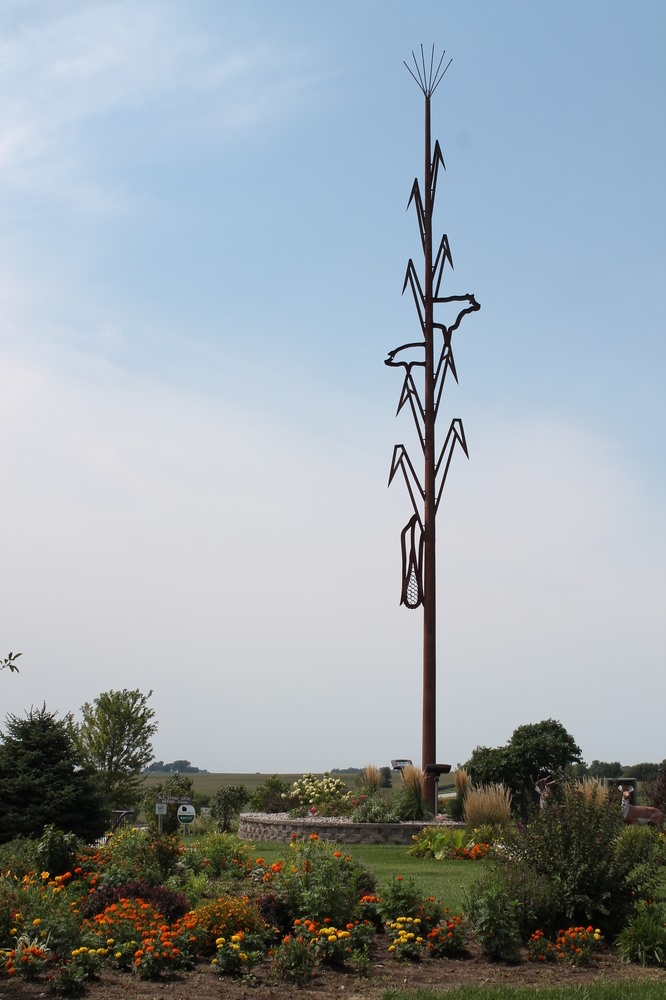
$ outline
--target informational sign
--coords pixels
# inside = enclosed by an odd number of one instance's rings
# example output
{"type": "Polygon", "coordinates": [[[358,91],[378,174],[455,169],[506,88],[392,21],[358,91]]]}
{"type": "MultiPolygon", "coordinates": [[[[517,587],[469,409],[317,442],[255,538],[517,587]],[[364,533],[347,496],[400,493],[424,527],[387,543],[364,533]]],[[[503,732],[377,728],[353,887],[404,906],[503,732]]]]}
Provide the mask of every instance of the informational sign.
{"type": "Polygon", "coordinates": [[[196,811],[194,805],[182,803],[178,808],[177,814],[178,822],[186,826],[187,826],[193,822],[196,815],[196,811]]]}
{"type": "Polygon", "coordinates": [[[155,806],[155,813],[159,816],[167,814],[167,809],[168,807],[166,802],[157,802],[155,806]]]}

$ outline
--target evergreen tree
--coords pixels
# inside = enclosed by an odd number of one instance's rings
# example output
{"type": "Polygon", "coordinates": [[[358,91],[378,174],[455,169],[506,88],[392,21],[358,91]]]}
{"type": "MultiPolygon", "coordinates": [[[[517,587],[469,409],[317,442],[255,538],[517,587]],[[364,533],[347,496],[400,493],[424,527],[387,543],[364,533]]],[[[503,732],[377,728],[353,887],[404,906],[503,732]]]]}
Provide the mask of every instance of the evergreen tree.
{"type": "Polygon", "coordinates": [[[91,770],[82,766],[72,734],[70,715],[60,720],[44,706],[38,710],[33,708],[22,718],[12,715],[7,717],[0,747],[0,843],[20,836],[39,838],[48,823],[66,832],[70,832],[89,842],[103,834],[108,822],[108,814],[91,770]]]}

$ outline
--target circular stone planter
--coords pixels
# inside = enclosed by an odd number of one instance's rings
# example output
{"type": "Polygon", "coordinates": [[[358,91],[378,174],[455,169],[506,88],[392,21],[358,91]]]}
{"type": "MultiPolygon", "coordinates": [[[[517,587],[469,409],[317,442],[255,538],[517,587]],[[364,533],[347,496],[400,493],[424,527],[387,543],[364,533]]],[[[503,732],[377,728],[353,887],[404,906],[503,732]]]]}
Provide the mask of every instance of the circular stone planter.
{"type": "Polygon", "coordinates": [[[267,813],[241,813],[237,836],[245,840],[287,842],[295,838],[303,839],[315,833],[322,839],[344,844],[382,844],[407,845],[411,843],[414,836],[427,826],[465,827],[465,824],[454,823],[443,818],[427,822],[377,823],[355,823],[344,817],[319,817],[292,818],[286,813],[271,814],[267,813]]]}

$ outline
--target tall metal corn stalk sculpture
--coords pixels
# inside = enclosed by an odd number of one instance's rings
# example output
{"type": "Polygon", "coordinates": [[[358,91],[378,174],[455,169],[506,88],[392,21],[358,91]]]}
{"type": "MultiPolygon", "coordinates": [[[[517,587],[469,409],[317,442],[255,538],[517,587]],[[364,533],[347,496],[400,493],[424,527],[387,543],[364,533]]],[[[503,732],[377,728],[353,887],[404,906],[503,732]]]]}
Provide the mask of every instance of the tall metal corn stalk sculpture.
{"type": "MultiPolygon", "coordinates": [[[[452,255],[447,234],[442,235],[437,251],[433,254],[432,221],[440,166],[445,169],[440,143],[431,144],[431,98],[450,65],[450,60],[443,69],[444,53],[435,67],[434,46],[428,64],[421,46],[420,62],[412,52],[414,68],[404,63],[425,98],[425,151],[423,192],[415,178],[408,203],[416,212],[424,258],[422,283],[412,258],[408,261],[403,290],[410,289],[416,309],[423,339],[405,344],[389,352],[385,365],[405,370],[397,413],[407,404],[410,409],[424,457],[424,473],[422,483],[403,443],[394,447],[389,478],[389,486],[398,470],[402,473],[414,511],[401,534],[402,562],[401,603],[411,610],[423,606],[423,689],[422,766],[424,770],[436,761],[436,540],[435,521],[454,450],[457,444],[469,455],[461,419],[454,417],[438,452],[435,429],[447,374],[458,381],[452,346],[452,337],[466,315],[480,308],[473,295],[442,295],[442,284],[447,263],[453,269],[452,255]],[[435,306],[450,314],[444,322],[435,322],[435,306]],[[414,369],[423,369],[423,386],[417,385],[414,369]]],[[[433,775],[426,775],[423,794],[430,806],[434,806],[435,785],[433,775]]]]}

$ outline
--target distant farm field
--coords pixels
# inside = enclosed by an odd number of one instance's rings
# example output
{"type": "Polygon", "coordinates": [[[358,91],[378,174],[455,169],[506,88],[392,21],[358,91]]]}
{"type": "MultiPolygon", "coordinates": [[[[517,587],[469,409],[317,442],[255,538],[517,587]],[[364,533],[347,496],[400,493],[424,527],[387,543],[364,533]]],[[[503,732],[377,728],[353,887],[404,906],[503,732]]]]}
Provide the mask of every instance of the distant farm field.
{"type": "MultiPolygon", "coordinates": [[[[263,784],[270,775],[266,773],[227,773],[207,772],[205,773],[183,774],[182,776],[192,780],[194,793],[205,795],[211,795],[220,788],[235,785],[244,785],[250,793],[263,784]]],[[[171,778],[171,773],[157,772],[144,775],[144,781],[146,788],[171,778]]],[[[290,784],[302,776],[301,774],[281,774],[277,776],[282,780],[290,784]]]]}
{"type": "MultiPolygon", "coordinates": [[[[233,785],[244,785],[250,793],[263,784],[272,775],[258,772],[250,773],[208,772],[182,775],[192,780],[194,794],[211,795],[222,787],[233,785]]],[[[170,777],[170,773],[162,772],[156,772],[144,775],[144,782],[147,787],[163,781],[170,777]]],[[[359,774],[343,774],[336,774],[351,790],[358,788],[359,774]]],[[[440,783],[439,789],[441,793],[452,790],[454,786],[452,776],[446,776],[440,783]]],[[[282,773],[277,775],[281,780],[290,784],[302,777],[301,773],[282,773]]],[[[399,787],[401,778],[395,772],[392,777],[393,787],[399,787]]],[[[321,772],[316,775],[321,777],[321,772]]]]}

